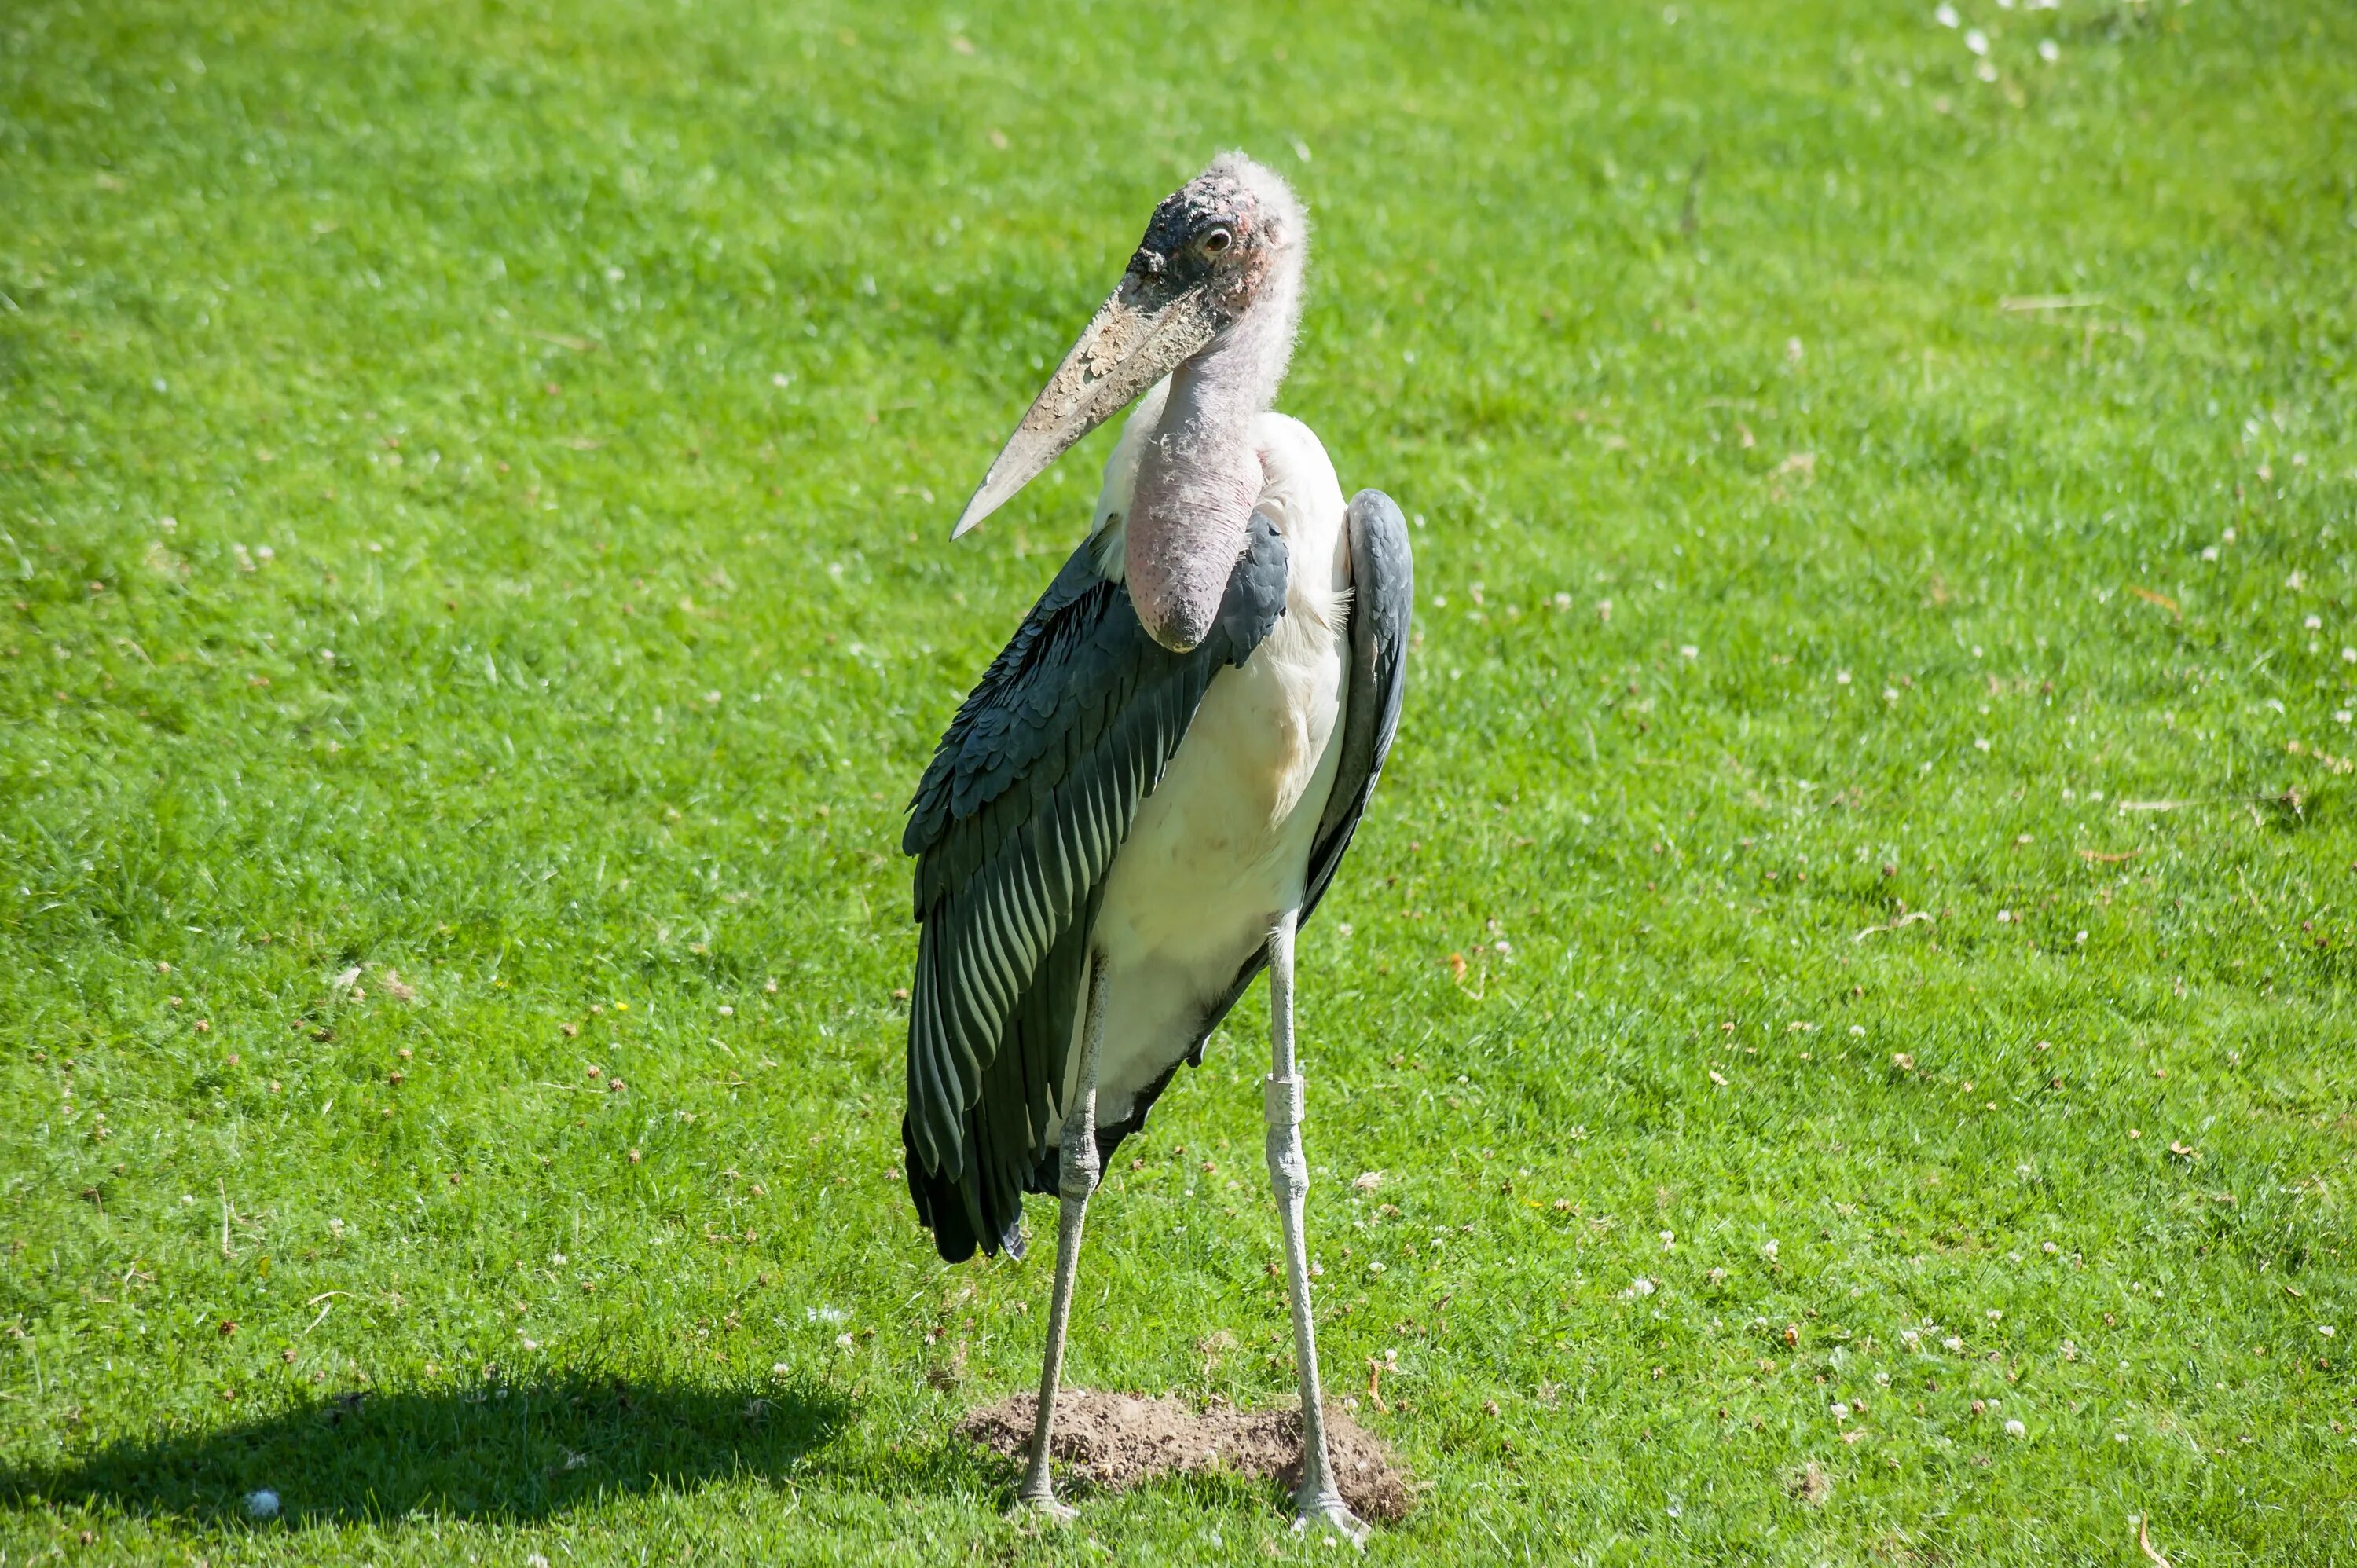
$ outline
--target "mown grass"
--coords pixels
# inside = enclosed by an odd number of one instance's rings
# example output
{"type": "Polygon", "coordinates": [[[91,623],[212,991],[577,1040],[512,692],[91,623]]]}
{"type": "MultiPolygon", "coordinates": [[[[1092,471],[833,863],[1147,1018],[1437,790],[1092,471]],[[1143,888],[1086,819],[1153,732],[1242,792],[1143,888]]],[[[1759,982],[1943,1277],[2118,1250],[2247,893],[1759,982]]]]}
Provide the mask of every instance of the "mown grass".
{"type": "MultiPolygon", "coordinates": [[[[441,1562],[1306,1557],[1270,1487],[1203,1482],[1087,1498],[1078,1529],[1039,1536],[1001,1520],[1010,1476],[948,1434],[958,1413],[1036,1375],[1042,1264],[939,1267],[894,1176],[908,920],[899,811],[934,735],[1074,537],[1103,437],[957,547],[946,522],[1166,189],[1230,144],[1287,167],[1318,214],[1315,297],[1285,405],[1415,516],[1422,636],[1400,747],[1303,964],[1315,1235],[1332,1381],[1431,1485],[1379,1560],[2140,1563],[2132,1519],[2179,1565],[2357,1557],[2352,1062],[2352,249],[2357,14],[2323,1],[1893,9],[1874,4],[1259,8],[445,5],[16,4],[0,22],[0,1538],[6,1561],[441,1562]]],[[[1095,1205],[1071,1375],[1083,1383],[1276,1403],[1292,1388],[1253,1088],[1265,1044],[1248,1002],[1095,1205]]]]}

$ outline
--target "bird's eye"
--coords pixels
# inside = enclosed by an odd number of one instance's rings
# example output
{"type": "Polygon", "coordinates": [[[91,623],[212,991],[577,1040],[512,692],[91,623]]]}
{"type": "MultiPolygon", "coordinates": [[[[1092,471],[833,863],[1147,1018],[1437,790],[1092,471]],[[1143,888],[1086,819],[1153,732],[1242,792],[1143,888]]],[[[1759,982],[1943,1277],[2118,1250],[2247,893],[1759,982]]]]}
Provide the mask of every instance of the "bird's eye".
{"type": "Polygon", "coordinates": [[[1232,242],[1232,236],[1230,231],[1224,228],[1213,228],[1204,234],[1198,242],[1200,249],[1207,255],[1219,256],[1228,250],[1232,242]]]}

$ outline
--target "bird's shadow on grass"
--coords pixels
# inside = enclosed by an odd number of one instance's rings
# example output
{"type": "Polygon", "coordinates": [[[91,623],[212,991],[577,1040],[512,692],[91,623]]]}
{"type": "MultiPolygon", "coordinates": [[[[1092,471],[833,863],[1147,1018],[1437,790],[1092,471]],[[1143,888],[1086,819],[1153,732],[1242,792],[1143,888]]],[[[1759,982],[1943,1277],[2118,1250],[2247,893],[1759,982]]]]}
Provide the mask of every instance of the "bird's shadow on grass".
{"type": "Polygon", "coordinates": [[[517,1384],[331,1397],[253,1421],[192,1433],[126,1437],[57,1465],[0,1468],[0,1499],[80,1504],[202,1525],[248,1520],[250,1493],[274,1491],[286,1524],[443,1519],[529,1521],[615,1495],[686,1489],[713,1479],[781,1477],[847,1424],[850,1402],[821,1385],[787,1383],[762,1390],[695,1389],[578,1376],[517,1384]]]}

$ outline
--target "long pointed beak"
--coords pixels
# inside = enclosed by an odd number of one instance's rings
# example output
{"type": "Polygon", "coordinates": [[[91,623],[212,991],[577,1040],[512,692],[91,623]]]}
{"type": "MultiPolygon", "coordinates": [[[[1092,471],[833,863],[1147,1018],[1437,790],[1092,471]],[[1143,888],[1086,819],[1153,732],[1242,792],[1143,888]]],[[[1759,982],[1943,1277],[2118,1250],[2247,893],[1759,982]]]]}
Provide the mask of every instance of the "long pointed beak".
{"type": "Polygon", "coordinates": [[[1211,342],[1218,327],[1200,288],[1170,295],[1160,283],[1132,272],[1096,315],[1057,369],[992,465],[952,531],[953,539],[974,528],[1049,467],[1062,453],[1211,342]]]}

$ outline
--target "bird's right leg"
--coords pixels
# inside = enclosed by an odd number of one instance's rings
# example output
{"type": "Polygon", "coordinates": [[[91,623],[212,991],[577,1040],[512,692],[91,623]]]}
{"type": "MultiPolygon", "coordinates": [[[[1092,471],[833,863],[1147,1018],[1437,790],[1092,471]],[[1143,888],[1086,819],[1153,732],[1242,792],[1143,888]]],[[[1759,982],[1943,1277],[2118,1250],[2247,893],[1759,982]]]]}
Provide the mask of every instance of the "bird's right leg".
{"type": "Polygon", "coordinates": [[[1107,991],[1103,959],[1092,955],[1082,1056],[1076,1092],[1063,1122],[1059,1188],[1060,1225],[1056,1273],[1028,1471],[1017,1495],[1017,1510],[1035,1509],[1058,1519],[1071,1519],[1075,1511],[1055,1498],[1049,1469],[1049,1448],[1072,1293],[1088,1199],[1098,1185],[1102,1165],[1095,1137],[1096,1073],[1104,1021],[1107,991]]]}
{"type": "Polygon", "coordinates": [[[1301,1133],[1306,1092],[1296,1052],[1293,1008],[1296,914],[1288,911],[1275,923],[1267,950],[1272,1012],[1272,1070],[1264,1086],[1266,1160],[1280,1214],[1296,1347],[1304,1444],[1302,1480],[1296,1495],[1297,1530],[1315,1523],[1363,1549],[1369,1531],[1345,1502],[1335,1482],[1329,1451],[1316,1347],[1304,1210],[1309,1174],[1301,1133]]]}

